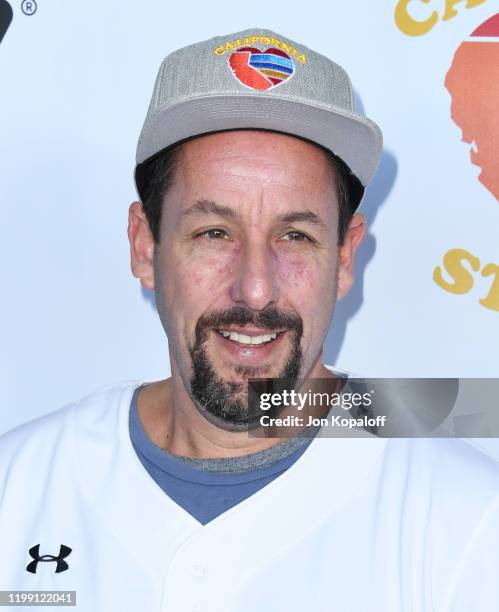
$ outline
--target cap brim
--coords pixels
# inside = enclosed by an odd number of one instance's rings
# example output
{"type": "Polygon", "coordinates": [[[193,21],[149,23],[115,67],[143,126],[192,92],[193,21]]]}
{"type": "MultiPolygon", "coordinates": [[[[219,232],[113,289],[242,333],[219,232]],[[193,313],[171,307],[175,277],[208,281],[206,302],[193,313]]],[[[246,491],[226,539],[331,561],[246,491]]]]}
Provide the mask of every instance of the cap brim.
{"type": "Polygon", "coordinates": [[[244,94],[246,95],[226,95],[192,98],[163,109],[148,121],[147,127],[141,134],[137,149],[136,185],[140,196],[142,189],[140,182],[140,164],[175,144],[193,137],[220,131],[243,129],[261,129],[280,132],[300,137],[325,147],[343,160],[364,188],[368,185],[378,166],[382,150],[382,135],[378,125],[356,113],[348,113],[342,109],[312,105],[303,101],[244,94]]]}

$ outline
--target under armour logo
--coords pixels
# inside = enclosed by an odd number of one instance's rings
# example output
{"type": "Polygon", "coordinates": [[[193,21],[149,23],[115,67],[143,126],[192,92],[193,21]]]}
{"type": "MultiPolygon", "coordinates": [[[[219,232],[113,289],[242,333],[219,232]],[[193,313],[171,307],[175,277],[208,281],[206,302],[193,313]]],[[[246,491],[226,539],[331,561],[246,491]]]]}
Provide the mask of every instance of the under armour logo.
{"type": "Polygon", "coordinates": [[[29,554],[34,560],[29,563],[26,568],[27,571],[35,574],[37,569],[38,562],[57,562],[55,573],[59,573],[67,570],[69,566],[64,559],[73,551],[70,547],[61,544],[59,556],[47,555],[40,556],[39,550],[41,544],[37,544],[29,550],[29,554]]]}

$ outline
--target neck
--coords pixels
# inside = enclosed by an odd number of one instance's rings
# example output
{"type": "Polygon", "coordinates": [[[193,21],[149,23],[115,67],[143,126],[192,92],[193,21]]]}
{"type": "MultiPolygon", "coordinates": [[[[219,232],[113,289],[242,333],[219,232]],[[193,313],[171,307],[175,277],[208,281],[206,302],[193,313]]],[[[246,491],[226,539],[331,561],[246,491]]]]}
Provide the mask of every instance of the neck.
{"type": "MultiPolygon", "coordinates": [[[[186,389],[175,365],[172,360],[172,376],[167,379],[147,385],[139,394],[137,402],[138,414],[145,431],[154,444],[173,454],[195,458],[227,458],[248,455],[271,447],[280,442],[283,438],[264,438],[252,437],[246,432],[231,432],[218,427],[206,419],[196,407],[186,389]]],[[[336,378],[322,363],[322,352],[306,375],[307,378],[336,378]]]]}

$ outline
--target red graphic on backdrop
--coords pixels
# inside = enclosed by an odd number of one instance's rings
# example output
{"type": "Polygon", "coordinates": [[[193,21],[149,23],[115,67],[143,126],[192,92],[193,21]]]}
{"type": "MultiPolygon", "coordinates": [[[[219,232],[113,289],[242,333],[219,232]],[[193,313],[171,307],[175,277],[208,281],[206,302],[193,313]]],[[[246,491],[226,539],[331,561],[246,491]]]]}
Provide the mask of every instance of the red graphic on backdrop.
{"type": "Polygon", "coordinates": [[[462,131],[462,141],[471,145],[470,152],[471,162],[482,169],[478,179],[499,202],[499,21],[499,12],[486,21],[473,31],[469,39],[461,44],[456,51],[452,64],[445,78],[445,85],[452,97],[451,117],[462,131]]]}
{"type": "Polygon", "coordinates": [[[289,55],[280,49],[272,48],[262,51],[253,47],[244,47],[232,53],[229,59],[229,64],[235,77],[244,85],[252,89],[261,90],[266,90],[282,83],[292,76],[294,72],[294,65],[293,61],[289,55]]]}

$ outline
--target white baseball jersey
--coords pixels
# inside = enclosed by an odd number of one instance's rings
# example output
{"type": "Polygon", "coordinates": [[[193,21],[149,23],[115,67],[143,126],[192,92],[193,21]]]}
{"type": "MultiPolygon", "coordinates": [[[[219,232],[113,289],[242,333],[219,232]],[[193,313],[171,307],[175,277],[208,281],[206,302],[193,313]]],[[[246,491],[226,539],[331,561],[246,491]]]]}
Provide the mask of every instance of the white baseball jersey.
{"type": "Polygon", "coordinates": [[[309,609],[315,612],[491,612],[499,610],[499,476],[496,463],[461,440],[351,439],[316,438],[294,465],[264,488],[204,526],[174,502],[153,481],[134,452],[129,436],[128,419],[131,398],[138,381],[112,385],[60,410],[18,428],[0,438],[0,590],[75,590],[79,612],[302,612],[309,609]]]}

